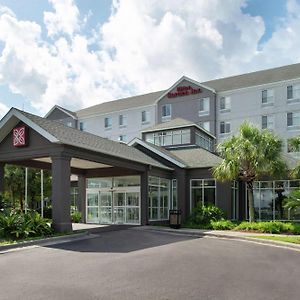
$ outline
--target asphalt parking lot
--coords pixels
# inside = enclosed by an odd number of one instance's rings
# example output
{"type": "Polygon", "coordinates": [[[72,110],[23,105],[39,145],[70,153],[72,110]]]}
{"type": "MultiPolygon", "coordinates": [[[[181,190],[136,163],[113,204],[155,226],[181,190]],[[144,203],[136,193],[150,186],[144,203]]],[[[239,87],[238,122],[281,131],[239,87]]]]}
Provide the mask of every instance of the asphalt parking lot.
{"type": "Polygon", "coordinates": [[[103,233],[95,238],[52,246],[32,248],[6,253],[0,255],[0,300],[13,299],[31,300],[40,299],[120,299],[124,300],[143,299],[195,299],[199,300],[212,299],[244,300],[253,299],[273,300],[280,299],[299,300],[300,267],[300,252],[292,250],[240,241],[214,238],[196,238],[187,236],[130,229],[103,233]]]}

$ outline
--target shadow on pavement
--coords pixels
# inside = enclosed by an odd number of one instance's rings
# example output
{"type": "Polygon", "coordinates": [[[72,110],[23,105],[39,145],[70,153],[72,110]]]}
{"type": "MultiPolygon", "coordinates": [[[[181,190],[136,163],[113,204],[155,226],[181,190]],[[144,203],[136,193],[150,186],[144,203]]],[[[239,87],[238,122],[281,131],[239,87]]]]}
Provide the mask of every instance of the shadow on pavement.
{"type": "Polygon", "coordinates": [[[151,232],[140,230],[133,230],[125,229],[116,231],[103,232],[90,239],[83,240],[48,246],[46,248],[51,248],[64,250],[71,251],[84,252],[119,253],[128,253],[134,251],[150,248],[166,245],[168,244],[181,242],[200,238],[198,237],[192,237],[188,236],[165,233],[151,232]]]}

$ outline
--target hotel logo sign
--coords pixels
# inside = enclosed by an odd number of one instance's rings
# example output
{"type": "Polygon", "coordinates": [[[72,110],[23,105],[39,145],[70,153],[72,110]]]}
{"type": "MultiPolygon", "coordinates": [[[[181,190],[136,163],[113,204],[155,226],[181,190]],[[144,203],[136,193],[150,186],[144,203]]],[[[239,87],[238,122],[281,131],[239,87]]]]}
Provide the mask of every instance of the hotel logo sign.
{"type": "Polygon", "coordinates": [[[202,92],[203,91],[199,88],[194,88],[190,86],[178,86],[175,92],[169,92],[167,95],[168,98],[172,98],[185,96],[189,95],[198,94],[202,92]]]}
{"type": "Polygon", "coordinates": [[[13,146],[16,147],[22,147],[27,146],[28,141],[27,132],[27,127],[25,126],[19,126],[21,127],[14,128],[13,131],[13,146]]]}

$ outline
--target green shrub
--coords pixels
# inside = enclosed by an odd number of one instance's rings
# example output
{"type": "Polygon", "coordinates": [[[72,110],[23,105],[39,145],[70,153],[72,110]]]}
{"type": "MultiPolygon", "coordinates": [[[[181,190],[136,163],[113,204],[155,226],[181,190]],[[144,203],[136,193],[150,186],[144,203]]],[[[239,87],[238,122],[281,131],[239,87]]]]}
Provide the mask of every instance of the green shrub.
{"type": "Polygon", "coordinates": [[[274,234],[283,233],[300,234],[300,224],[292,223],[289,222],[287,223],[276,221],[272,221],[268,222],[243,222],[234,228],[235,230],[248,231],[255,231],[263,233],[270,233],[274,234]]]}
{"type": "Polygon", "coordinates": [[[80,212],[76,211],[72,213],[71,216],[71,221],[74,223],[78,223],[80,222],[82,218],[82,214],[80,212]]]}
{"type": "Polygon", "coordinates": [[[40,216],[37,212],[31,212],[25,215],[21,212],[13,211],[9,211],[11,212],[0,213],[0,235],[2,238],[15,239],[40,236],[45,236],[50,235],[53,231],[47,223],[47,221],[40,216]]]}
{"type": "Polygon", "coordinates": [[[191,215],[188,219],[188,224],[200,225],[204,225],[205,228],[205,226],[210,227],[210,221],[216,221],[224,219],[225,215],[224,211],[217,207],[213,205],[204,205],[203,207],[202,203],[198,203],[196,207],[193,210],[191,215]]]}
{"type": "Polygon", "coordinates": [[[226,220],[212,221],[214,220],[210,221],[210,225],[211,229],[216,230],[230,230],[236,227],[236,226],[232,221],[228,220],[226,220]]]}

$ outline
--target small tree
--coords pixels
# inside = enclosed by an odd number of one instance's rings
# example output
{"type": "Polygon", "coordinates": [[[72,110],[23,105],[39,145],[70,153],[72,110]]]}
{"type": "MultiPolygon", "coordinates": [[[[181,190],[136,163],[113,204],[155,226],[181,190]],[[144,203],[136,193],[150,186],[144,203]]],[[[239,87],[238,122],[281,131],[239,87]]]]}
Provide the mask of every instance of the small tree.
{"type": "Polygon", "coordinates": [[[253,182],[263,175],[272,176],[282,175],[286,168],[285,164],[281,157],[282,147],[282,141],[267,130],[260,130],[256,127],[246,122],[244,122],[240,127],[238,136],[234,136],[226,140],[218,146],[218,150],[223,160],[218,166],[213,169],[213,174],[216,179],[221,181],[241,179],[246,184],[248,193],[249,222],[254,221],[254,210],[253,187],[253,182]]]}
{"type": "MultiPolygon", "coordinates": [[[[290,150],[299,152],[300,146],[300,137],[295,137],[290,139],[289,140],[289,145],[290,150]]],[[[291,169],[291,176],[295,178],[300,178],[300,164],[296,166],[295,167],[292,171],[291,169]]]]}

